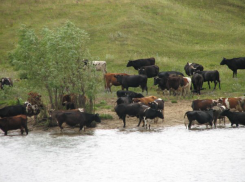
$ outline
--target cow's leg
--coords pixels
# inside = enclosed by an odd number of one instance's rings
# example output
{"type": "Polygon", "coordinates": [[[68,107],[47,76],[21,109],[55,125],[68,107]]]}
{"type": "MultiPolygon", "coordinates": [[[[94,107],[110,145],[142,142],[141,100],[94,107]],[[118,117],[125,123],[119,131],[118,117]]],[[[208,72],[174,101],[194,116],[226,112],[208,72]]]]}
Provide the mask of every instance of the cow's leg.
{"type": "Polygon", "coordinates": [[[80,125],[79,132],[83,129],[83,125],[81,123],[80,125]]]}
{"type": "Polygon", "coordinates": [[[216,89],[217,81],[215,79],[214,84],[214,91],[216,89]]]}
{"type": "Polygon", "coordinates": [[[137,126],[138,127],[139,127],[142,120],[142,117],[139,117],[139,122],[137,126]]]}
{"type": "Polygon", "coordinates": [[[211,87],[210,86],[210,82],[208,81],[209,90],[211,87]]]}
{"type": "Polygon", "coordinates": [[[123,120],[124,126],[123,126],[125,129],[126,125],[126,116],[123,116],[123,120]]]}
{"type": "Polygon", "coordinates": [[[26,124],[24,127],[25,129],[26,135],[28,135],[28,129],[26,124]]]}
{"type": "Polygon", "coordinates": [[[189,120],[188,129],[191,129],[192,121],[193,120],[189,120]]]}
{"type": "Polygon", "coordinates": [[[147,120],[144,116],[144,124],[147,130],[147,120]]]}
{"type": "Polygon", "coordinates": [[[4,131],[5,135],[7,135],[7,131],[8,130],[4,131]]]}
{"type": "Polygon", "coordinates": [[[23,127],[21,126],[20,130],[21,128],[21,135],[23,135],[24,131],[23,127]]]}

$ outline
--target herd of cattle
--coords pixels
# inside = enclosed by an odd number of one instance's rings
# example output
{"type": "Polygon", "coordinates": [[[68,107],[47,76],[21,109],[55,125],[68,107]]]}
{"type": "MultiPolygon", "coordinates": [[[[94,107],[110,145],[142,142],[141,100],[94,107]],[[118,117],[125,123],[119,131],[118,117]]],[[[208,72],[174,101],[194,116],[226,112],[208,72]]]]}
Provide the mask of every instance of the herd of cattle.
{"type": "MultiPolygon", "coordinates": [[[[184,77],[183,73],[175,71],[171,71],[159,72],[159,67],[155,63],[155,58],[149,58],[147,59],[130,60],[126,66],[131,67],[138,71],[139,75],[129,75],[125,73],[107,73],[105,61],[93,61],[92,64],[98,71],[103,71],[106,91],[111,91],[111,86],[121,86],[122,90],[117,91],[117,98],[115,110],[119,118],[123,120],[123,126],[126,127],[126,116],[136,117],[140,119],[138,125],[144,120],[143,126],[147,127],[148,120],[159,118],[164,119],[164,101],[160,98],[153,96],[144,97],[141,93],[137,93],[127,90],[131,87],[139,87],[148,94],[147,82],[148,78],[154,78],[154,85],[158,85],[161,90],[167,90],[176,94],[180,94],[184,96],[192,92],[199,94],[202,89],[203,82],[208,82],[209,88],[210,90],[210,82],[214,82],[214,88],[215,90],[218,83],[221,90],[219,73],[217,70],[209,71],[204,71],[204,67],[202,65],[195,63],[187,63],[184,67],[185,72],[189,77],[184,77]]],[[[245,125],[245,97],[239,97],[235,98],[220,98],[216,100],[207,99],[203,100],[194,100],[192,103],[192,107],[193,111],[189,111],[185,113],[184,117],[187,116],[188,120],[188,128],[191,129],[191,127],[194,123],[201,124],[214,125],[216,128],[217,119],[223,119],[224,121],[225,116],[229,118],[231,125],[236,124],[237,128],[240,124],[245,125]],[[232,111],[232,110],[239,111],[237,112],[232,111]]],[[[1,128],[6,136],[9,130],[21,129],[21,134],[25,131],[28,135],[27,120],[27,116],[34,116],[38,115],[42,106],[39,102],[35,102],[37,97],[40,101],[40,96],[34,94],[34,100],[31,99],[23,105],[9,106],[0,109],[0,130],[1,128]]],[[[71,126],[79,124],[80,128],[79,131],[85,126],[89,126],[94,121],[99,123],[101,120],[99,114],[90,114],[75,108],[71,100],[63,102],[68,110],[54,111],[49,114],[56,120],[61,130],[63,129],[62,124],[66,123],[71,126]]],[[[227,65],[233,72],[233,77],[237,75],[237,69],[245,69],[245,58],[234,58],[229,60],[224,58],[219,65],[227,65]]],[[[14,86],[11,78],[2,78],[0,81],[0,87],[2,90],[4,85],[14,86]]],[[[85,59],[84,63],[85,65],[89,62],[85,59]]],[[[33,93],[29,95],[33,98],[33,93]]],[[[150,129],[150,122],[148,126],[150,129]]]]}

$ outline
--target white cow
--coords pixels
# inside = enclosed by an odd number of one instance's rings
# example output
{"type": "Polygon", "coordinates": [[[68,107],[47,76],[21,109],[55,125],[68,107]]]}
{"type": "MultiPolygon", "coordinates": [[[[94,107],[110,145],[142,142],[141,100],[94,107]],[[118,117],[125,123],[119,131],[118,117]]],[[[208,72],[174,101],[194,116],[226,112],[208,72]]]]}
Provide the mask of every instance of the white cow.
{"type": "Polygon", "coordinates": [[[103,71],[104,74],[107,73],[106,66],[106,61],[92,61],[92,65],[95,66],[96,71],[103,71]]]}

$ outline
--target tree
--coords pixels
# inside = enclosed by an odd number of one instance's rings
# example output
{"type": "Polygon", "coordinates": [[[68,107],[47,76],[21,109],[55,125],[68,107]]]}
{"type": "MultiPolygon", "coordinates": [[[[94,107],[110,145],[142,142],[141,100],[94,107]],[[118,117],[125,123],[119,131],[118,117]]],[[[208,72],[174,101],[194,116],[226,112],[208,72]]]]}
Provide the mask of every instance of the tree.
{"type": "Polygon", "coordinates": [[[97,92],[95,85],[97,78],[94,68],[91,66],[85,67],[82,60],[89,57],[89,52],[86,46],[89,41],[89,35],[83,30],[75,26],[72,22],[68,21],[63,26],[59,27],[54,31],[47,28],[43,28],[39,37],[35,33],[33,30],[28,28],[24,25],[21,27],[19,35],[19,41],[17,47],[10,54],[10,62],[18,69],[26,72],[30,84],[40,87],[44,87],[48,94],[50,103],[52,108],[58,109],[61,104],[61,96],[66,93],[72,93],[78,95],[76,105],[79,107],[84,107],[85,103],[84,102],[86,95],[90,101],[90,105],[92,104],[97,92]]]}

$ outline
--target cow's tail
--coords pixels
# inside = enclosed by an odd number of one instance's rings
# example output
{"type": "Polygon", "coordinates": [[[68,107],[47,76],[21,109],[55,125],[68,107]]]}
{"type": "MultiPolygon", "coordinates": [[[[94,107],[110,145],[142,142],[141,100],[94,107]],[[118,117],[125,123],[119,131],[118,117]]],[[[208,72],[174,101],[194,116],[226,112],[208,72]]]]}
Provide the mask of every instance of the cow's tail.
{"type": "Polygon", "coordinates": [[[185,117],[189,111],[187,111],[184,116],[184,119],[185,117]]]}

